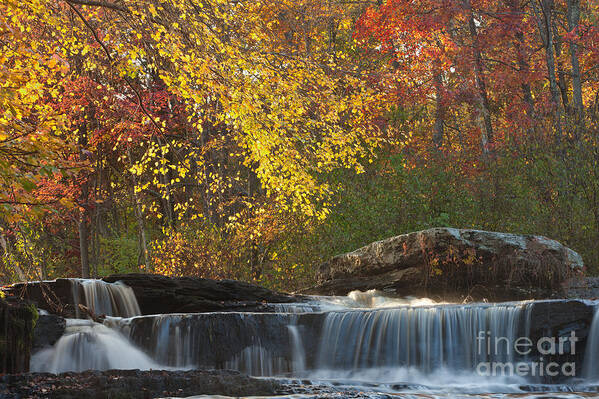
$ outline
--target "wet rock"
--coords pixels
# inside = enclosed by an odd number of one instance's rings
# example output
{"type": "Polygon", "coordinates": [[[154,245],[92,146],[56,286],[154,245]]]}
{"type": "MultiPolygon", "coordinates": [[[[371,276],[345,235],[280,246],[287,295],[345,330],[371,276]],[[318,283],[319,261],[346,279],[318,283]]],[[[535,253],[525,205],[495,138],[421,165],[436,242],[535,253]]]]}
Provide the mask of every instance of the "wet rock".
{"type": "Polygon", "coordinates": [[[354,290],[378,289],[392,295],[428,296],[439,299],[461,300],[465,299],[476,300],[486,299],[492,301],[550,297],[561,291],[561,284],[569,278],[582,273],[584,266],[579,254],[557,242],[541,236],[523,235],[448,228],[435,228],[398,236],[372,243],[353,252],[336,256],[321,266],[318,275],[318,285],[303,292],[313,294],[342,295],[354,290]]]}
{"type": "Polygon", "coordinates": [[[254,396],[259,395],[273,395],[282,392],[283,386],[274,380],[252,378],[234,371],[150,371],[128,370],[112,370],[103,372],[63,373],[58,375],[42,373],[16,374],[0,376],[0,398],[6,399],[29,398],[52,398],[56,399],[89,398],[100,399],[109,398],[148,399],[158,397],[204,395],[254,396]]]}
{"type": "MultiPolygon", "coordinates": [[[[555,362],[560,365],[567,363],[573,363],[576,376],[581,376],[586,345],[595,310],[594,305],[578,300],[560,300],[558,301],[541,301],[533,303],[530,310],[530,332],[524,331],[525,323],[521,324],[520,336],[529,337],[534,344],[528,358],[546,363],[555,362]],[[542,354],[536,345],[544,337],[555,338],[555,353],[542,354]],[[572,343],[569,338],[574,336],[576,340],[572,343]],[[563,347],[558,343],[563,339],[563,347]]],[[[545,383],[560,383],[565,381],[569,378],[561,373],[555,376],[543,376],[538,379],[545,383]]]]}
{"type": "Polygon", "coordinates": [[[34,352],[47,346],[50,346],[57,342],[64,332],[66,327],[65,319],[59,316],[49,314],[47,315],[40,315],[35,325],[33,339],[33,352],[34,352]]]}
{"type": "Polygon", "coordinates": [[[267,303],[285,303],[302,301],[301,297],[275,292],[253,284],[231,280],[216,280],[188,277],[173,278],[160,275],[146,274],[116,274],[102,279],[108,282],[122,281],[134,290],[142,314],[185,313],[223,311],[254,311],[259,312],[273,310],[267,303]]]}

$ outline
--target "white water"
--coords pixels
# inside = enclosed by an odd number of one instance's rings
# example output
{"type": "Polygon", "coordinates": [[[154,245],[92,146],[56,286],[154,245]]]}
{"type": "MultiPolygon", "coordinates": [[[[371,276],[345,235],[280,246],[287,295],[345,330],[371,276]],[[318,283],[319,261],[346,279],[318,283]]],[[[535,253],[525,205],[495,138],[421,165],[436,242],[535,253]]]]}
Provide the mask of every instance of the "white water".
{"type": "Polygon", "coordinates": [[[442,305],[429,298],[417,298],[413,297],[395,298],[386,297],[381,291],[375,290],[369,290],[364,292],[358,291],[352,291],[346,296],[315,296],[313,301],[301,303],[283,303],[274,305],[275,309],[281,313],[298,313],[325,312],[338,310],[359,309],[376,309],[397,307],[404,306],[416,307],[425,306],[442,305]]]}
{"type": "Polygon", "coordinates": [[[54,346],[41,350],[33,355],[30,363],[32,372],[44,372],[59,373],[69,371],[102,370],[117,369],[153,369],[162,368],[141,350],[132,345],[128,339],[117,331],[104,325],[89,320],[67,319],[67,325],[65,333],[54,346]]]}

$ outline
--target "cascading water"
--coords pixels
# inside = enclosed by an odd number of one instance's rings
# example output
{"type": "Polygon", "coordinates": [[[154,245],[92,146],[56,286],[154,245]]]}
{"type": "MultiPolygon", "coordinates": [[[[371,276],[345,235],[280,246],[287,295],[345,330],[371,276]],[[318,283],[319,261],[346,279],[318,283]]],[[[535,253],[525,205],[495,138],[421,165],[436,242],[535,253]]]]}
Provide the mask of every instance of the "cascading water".
{"type": "Polygon", "coordinates": [[[525,305],[520,304],[492,306],[480,304],[463,306],[407,307],[369,311],[330,312],[325,319],[317,365],[318,369],[345,369],[349,367],[356,370],[379,367],[409,367],[428,373],[438,368],[447,367],[458,370],[473,370],[480,362],[497,361],[513,361],[514,351],[507,343],[514,342],[522,319],[525,305]],[[501,338],[502,345],[489,349],[488,344],[496,337],[501,338]]]}
{"type": "Polygon", "coordinates": [[[73,295],[76,305],[81,297],[80,290],[83,290],[85,305],[97,315],[115,316],[122,317],[133,317],[141,314],[139,306],[133,290],[122,282],[108,283],[101,280],[91,279],[72,279],[73,287],[73,295]]]}
{"type": "Polygon", "coordinates": [[[277,375],[291,370],[291,362],[287,347],[290,341],[286,327],[290,322],[291,315],[286,315],[271,313],[231,313],[173,314],[139,317],[129,321],[121,321],[121,331],[127,331],[131,340],[144,349],[159,363],[178,368],[220,368],[233,369],[257,376],[277,375]]]}
{"type": "Polygon", "coordinates": [[[296,324],[288,325],[287,327],[289,331],[291,339],[292,351],[292,371],[296,373],[303,372],[306,368],[305,350],[303,344],[299,328],[296,324]]]}
{"type": "Polygon", "coordinates": [[[31,371],[57,373],[69,371],[101,370],[116,369],[144,369],[159,368],[157,364],[141,350],[132,345],[128,339],[117,331],[104,325],[88,320],[68,319],[65,333],[54,346],[42,350],[34,354],[31,359],[31,371]]]}
{"type": "MultiPolygon", "coordinates": [[[[43,349],[33,355],[30,362],[32,371],[60,373],[58,372],[73,371],[119,369],[143,369],[158,368],[158,364],[139,349],[132,345],[128,338],[116,329],[108,325],[120,325],[109,319],[106,325],[87,320],[73,319],[67,319],[67,326],[64,334],[52,347],[43,349]]],[[[131,288],[120,282],[108,283],[101,280],[85,279],[72,279],[73,298],[76,305],[83,298],[84,304],[96,315],[124,317],[133,317],[141,314],[134,292],[131,288]]],[[[77,316],[81,316],[77,305],[77,316]]]]}
{"type": "MultiPolygon", "coordinates": [[[[172,314],[131,317],[107,317],[103,324],[79,320],[69,320],[66,334],[53,346],[34,354],[31,360],[32,370],[55,372],[113,368],[124,369],[179,369],[202,368],[235,369],[254,376],[275,376],[341,384],[377,384],[377,390],[383,384],[394,392],[416,386],[441,391],[455,387],[461,392],[519,392],[521,384],[528,384],[532,381],[520,378],[503,379],[477,375],[477,365],[486,362],[514,363],[526,358],[513,352],[513,342],[521,335],[530,336],[532,302],[493,304],[436,304],[426,299],[389,299],[372,290],[365,293],[353,293],[346,297],[316,297],[309,303],[275,305],[276,313],[226,312],[222,313],[172,314]]],[[[96,313],[128,315],[140,313],[132,291],[123,285],[77,280],[88,305],[96,313]]],[[[588,376],[597,377],[595,359],[599,353],[599,317],[596,312],[584,367],[588,376]]]]}

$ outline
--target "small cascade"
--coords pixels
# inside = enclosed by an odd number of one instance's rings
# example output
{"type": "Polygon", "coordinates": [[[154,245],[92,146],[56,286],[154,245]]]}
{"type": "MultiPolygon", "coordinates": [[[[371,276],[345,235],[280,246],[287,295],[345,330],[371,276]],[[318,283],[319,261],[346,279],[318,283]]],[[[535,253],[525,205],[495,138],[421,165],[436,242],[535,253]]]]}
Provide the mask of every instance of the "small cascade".
{"type": "Polygon", "coordinates": [[[225,362],[225,368],[235,370],[254,376],[271,376],[279,374],[283,370],[287,369],[288,365],[285,359],[279,356],[275,356],[262,346],[250,346],[243,349],[239,354],[235,355],[232,359],[225,362]]]}
{"type": "Polygon", "coordinates": [[[162,368],[142,351],[136,347],[124,336],[116,330],[90,320],[67,319],[67,327],[65,333],[54,346],[41,350],[33,355],[30,363],[32,372],[45,372],[58,373],[70,371],[78,372],[88,370],[131,369],[155,369],[162,368]]]}
{"type": "MultiPolygon", "coordinates": [[[[31,360],[32,370],[51,372],[116,369],[233,369],[254,376],[282,376],[332,381],[340,378],[346,381],[383,382],[392,386],[402,383],[450,384],[457,381],[462,385],[471,380],[486,385],[489,379],[477,372],[477,366],[485,362],[515,363],[526,359],[515,353],[513,344],[518,337],[531,334],[532,303],[467,304],[436,304],[427,299],[391,299],[374,292],[353,293],[347,297],[315,297],[308,303],[276,305],[277,313],[224,312],[138,316],[125,318],[108,316],[102,325],[88,320],[69,320],[66,333],[53,347],[44,349],[34,355],[31,360]]],[[[77,280],[80,296],[97,313],[133,316],[140,313],[132,290],[123,285],[87,280],[77,280]]],[[[588,342],[585,371],[598,374],[599,363],[595,360],[599,351],[599,316],[597,311],[592,329],[593,338],[588,342]]],[[[518,384],[526,380],[507,379],[499,384],[518,384]]]]}
{"type": "Polygon", "coordinates": [[[151,338],[153,341],[151,348],[153,357],[163,363],[171,366],[184,368],[197,366],[197,352],[196,337],[192,332],[192,325],[187,317],[178,315],[160,315],[153,322],[151,338]]]}
{"type": "Polygon", "coordinates": [[[299,373],[305,371],[306,367],[306,355],[301,334],[300,335],[299,327],[295,324],[287,326],[290,334],[292,349],[292,371],[295,373],[299,373]]]}
{"type": "Polygon", "coordinates": [[[586,347],[584,356],[583,373],[584,378],[591,381],[595,381],[599,380],[599,304],[596,304],[594,315],[589,332],[589,336],[586,347]]]}
{"type": "Polygon", "coordinates": [[[524,314],[525,304],[501,304],[495,305],[476,304],[472,305],[449,305],[429,307],[406,307],[368,311],[329,312],[324,323],[316,368],[337,370],[400,367],[413,368],[427,374],[439,368],[449,368],[457,370],[474,370],[479,362],[500,361],[513,361],[514,357],[513,348],[510,344],[514,342],[524,314]],[[500,343],[495,346],[497,337],[500,343]]]}
{"type": "MultiPolygon", "coordinates": [[[[73,281],[73,294],[76,305],[79,301],[79,298],[85,298],[85,305],[98,315],[102,315],[122,317],[133,317],[141,314],[139,306],[132,288],[120,282],[110,283],[101,280],[93,279],[77,279],[73,281]],[[83,296],[80,294],[83,289],[83,296]]],[[[78,318],[81,313],[77,313],[78,318]]],[[[78,307],[75,311],[79,312],[78,307]]]]}
{"type": "Polygon", "coordinates": [[[174,314],[137,317],[121,330],[129,332],[130,339],[143,347],[158,363],[177,368],[225,368],[238,370],[254,376],[275,375],[291,371],[291,358],[289,346],[290,339],[287,327],[290,323],[290,315],[274,313],[232,313],[174,314]]]}

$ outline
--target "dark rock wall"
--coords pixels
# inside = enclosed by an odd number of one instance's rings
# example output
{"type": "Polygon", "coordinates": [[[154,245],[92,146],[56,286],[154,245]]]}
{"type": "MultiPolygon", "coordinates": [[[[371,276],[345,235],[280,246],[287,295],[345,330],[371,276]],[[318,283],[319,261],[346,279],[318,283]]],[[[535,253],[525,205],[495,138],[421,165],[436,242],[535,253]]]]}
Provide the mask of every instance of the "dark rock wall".
{"type": "Polygon", "coordinates": [[[38,316],[35,306],[13,297],[9,297],[5,299],[0,299],[0,373],[14,373],[27,372],[29,369],[29,363],[33,339],[33,332],[38,316]]]}
{"type": "Polygon", "coordinates": [[[35,325],[33,337],[33,352],[48,346],[54,345],[63,334],[66,327],[65,319],[57,315],[48,314],[50,315],[40,315],[35,325]]]}

